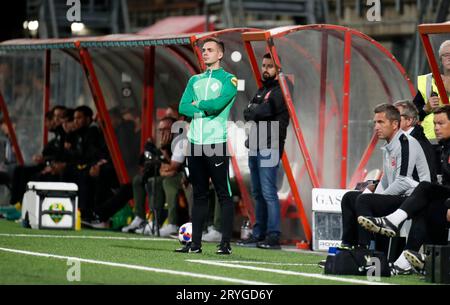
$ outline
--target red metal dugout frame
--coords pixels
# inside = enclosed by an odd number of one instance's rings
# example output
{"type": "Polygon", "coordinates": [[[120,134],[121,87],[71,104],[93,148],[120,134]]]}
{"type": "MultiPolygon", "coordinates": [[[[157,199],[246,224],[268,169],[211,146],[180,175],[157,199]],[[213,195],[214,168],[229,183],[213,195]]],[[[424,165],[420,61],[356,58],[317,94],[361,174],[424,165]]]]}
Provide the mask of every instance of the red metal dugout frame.
{"type": "MultiPolygon", "coordinates": [[[[204,67],[197,41],[212,36],[218,36],[230,32],[242,32],[245,48],[248,54],[253,73],[258,84],[259,76],[259,66],[257,62],[250,41],[266,41],[268,49],[271,53],[279,70],[279,78],[283,93],[293,122],[295,135],[305,161],[305,168],[301,172],[307,171],[314,187],[320,187],[322,181],[324,138],[327,118],[320,111],[319,116],[320,122],[319,139],[317,143],[319,154],[319,165],[317,169],[313,167],[309,153],[303,138],[302,131],[296,116],[290,92],[287,86],[286,77],[282,71],[276,48],[272,38],[284,36],[295,31],[320,29],[333,30],[345,32],[343,100],[342,110],[344,114],[343,121],[341,148],[342,154],[341,167],[347,169],[348,129],[348,112],[350,103],[349,88],[351,65],[351,39],[353,35],[369,41],[392,60],[409,84],[411,93],[415,94],[414,88],[401,65],[385,48],[369,37],[357,31],[340,26],[328,25],[311,25],[307,26],[288,27],[277,32],[272,35],[271,31],[261,31],[245,32],[252,29],[232,29],[196,35],[153,37],[122,35],[115,35],[113,39],[107,36],[101,37],[83,38],[79,41],[74,39],[33,41],[27,40],[14,41],[9,45],[20,46],[26,45],[26,49],[46,50],[44,105],[44,110],[48,110],[50,97],[50,70],[51,48],[64,49],[77,47],[80,60],[88,80],[101,121],[108,147],[112,155],[113,161],[121,183],[129,182],[128,176],[107,111],[102,92],[87,48],[107,41],[106,47],[116,47],[123,43],[130,43],[126,46],[144,47],[144,89],[142,111],[143,125],[141,137],[141,145],[150,136],[153,129],[152,110],[154,103],[154,66],[155,46],[164,46],[182,60],[192,74],[197,71],[187,60],[184,56],[171,46],[170,39],[189,39],[200,68],[204,67]],[[148,39],[158,39],[163,43],[147,44],[141,43],[148,39]],[[80,41],[85,44],[80,46],[80,41]],[[169,41],[167,46],[164,41],[169,41]]],[[[302,221],[304,231],[308,241],[311,240],[311,232],[289,161],[284,152],[282,160],[299,212],[299,216],[302,221]]],[[[320,71],[320,98],[322,110],[325,104],[327,85],[326,67],[328,47],[327,42],[328,33],[324,30],[322,38],[322,49],[320,71]]],[[[357,167],[347,187],[353,187],[359,179],[372,153],[377,141],[373,136],[357,167]]],[[[241,194],[251,220],[254,220],[253,206],[239,170],[236,160],[232,158],[233,167],[241,194]]],[[[362,50],[358,50],[375,72],[381,76],[380,72],[376,65],[362,50]]],[[[13,146],[20,163],[21,153],[16,138],[12,135],[13,146]]],[[[340,185],[345,187],[347,176],[346,170],[341,173],[340,185]]],[[[389,89],[382,77],[380,77],[383,86],[388,96],[392,96],[389,89]]],[[[436,77],[438,86],[443,91],[443,84],[438,73],[436,77]]],[[[1,97],[0,104],[3,112],[7,113],[6,105],[1,97]]],[[[432,25],[431,33],[436,33],[437,25],[432,25]]],[[[440,25],[449,32],[450,25],[444,26],[440,25]]],[[[10,122],[9,127],[13,135],[14,131],[10,122]]],[[[46,131],[42,142],[46,142],[46,131]]],[[[430,66],[434,58],[429,58],[430,66]]],[[[418,30],[426,28],[422,25],[418,30]]]]}
{"type": "MultiPolygon", "coordinates": [[[[6,47],[14,49],[45,50],[45,70],[44,97],[43,101],[44,113],[50,108],[50,84],[51,48],[63,50],[77,48],[79,58],[75,57],[82,67],[89,85],[99,116],[99,124],[104,133],[106,142],[120,183],[124,184],[130,181],[118,144],[116,136],[113,130],[101,87],[96,74],[92,59],[89,53],[88,48],[100,45],[108,47],[117,47],[124,44],[135,47],[144,46],[144,75],[142,113],[141,149],[145,142],[152,134],[153,128],[154,92],[155,46],[167,47],[168,51],[175,55],[184,64],[191,74],[197,73],[200,69],[194,68],[184,54],[173,47],[174,41],[179,45],[185,45],[179,42],[189,40],[194,52],[200,52],[196,46],[196,41],[209,36],[215,36],[229,32],[243,32],[247,29],[231,29],[199,35],[173,35],[149,37],[142,35],[115,35],[111,41],[110,36],[96,37],[91,37],[80,39],[59,39],[34,41],[23,39],[13,41],[6,47]],[[158,42],[150,45],[144,44],[144,40],[158,40],[158,42]]],[[[254,222],[254,215],[249,194],[245,186],[236,160],[232,157],[232,162],[239,188],[243,197],[243,201],[250,217],[254,222]]],[[[18,144],[13,135],[12,140],[15,152],[19,160],[23,165],[23,158],[18,144]]],[[[0,106],[7,117],[7,110],[3,98],[0,98],[0,106]]],[[[199,66],[202,67],[201,53],[196,53],[199,66]]],[[[44,128],[43,143],[47,143],[47,130],[44,128]]],[[[12,135],[14,131],[11,124],[9,124],[12,135]]]]}
{"type": "Polygon", "coordinates": [[[81,47],[77,41],[76,45],[79,53],[81,63],[91,91],[95,105],[98,111],[99,118],[98,122],[104,132],[106,143],[111,154],[112,160],[117,173],[120,184],[126,184],[130,182],[130,180],[121,154],[116,136],[112,127],[111,121],[100,85],[89,52],[86,48],[81,47]]]}
{"type": "MultiPolygon", "coordinates": [[[[317,143],[319,158],[317,172],[313,166],[310,155],[303,136],[302,130],[298,121],[292,99],[278,55],[277,49],[272,38],[279,38],[300,30],[332,30],[344,32],[344,58],[342,113],[342,126],[341,155],[340,159],[341,171],[340,184],[341,188],[353,188],[361,177],[364,169],[377,143],[377,138],[373,135],[349,183],[347,185],[348,129],[350,102],[350,80],[352,49],[352,35],[357,36],[366,40],[373,44],[376,48],[389,57],[408,83],[411,94],[415,95],[415,90],[400,63],[382,46],[371,38],[357,31],[340,26],[330,25],[308,25],[301,26],[286,27],[272,33],[271,30],[246,33],[242,35],[251,64],[254,75],[259,87],[260,83],[259,68],[251,42],[258,41],[265,41],[277,67],[280,85],[293,124],[295,136],[301,151],[307,171],[313,187],[320,187],[322,180],[324,141],[326,122],[324,114],[320,110],[319,117],[319,138],[317,143]]],[[[293,177],[290,164],[284,153],[283,158],[283,163],[299,212],[299,217],[302,222],[304,232],[310,242],[311,239],[311,230],[299,195],[296,195],[297,189],[296,181],[293,177]]],[[[327,85],[326,65],[328,48],[327,39],[328,31],[323,31],[322,42],[320,76],[320,103],[319,108],[323,110],[325,106],[325,100],[327,85]]],[[[390,90],[375,63],[359,48],[355,48],[379,76],[386,94],[392,98],[390,90]]]]}
{"type": "Polygon", "coordinates": [[[8,131],[9,135],[9,140],[11,141],[12,147],[18,163],[20,165],[24,165],[24,161],[22,153],[18,144],[18,143],[15,131],[11,121],[7,107],[5,101],[1,92],[0,93],[0,109],[3,114],[3,118],[7,126],[8,131]]]}
{"type": "Polygon", "coordinates": [[[154,81],[155,59],[155,46],[148,46],[144,48],[144,91],[142,104],[141,117],[142,126],[141,135],[141,152],[143,150],[145,143],[150,136],[151,138],[153,127],[153,116],[152,114],[154,106],[154,81]]]}
{"type": "Polygon", "coordinates": [[[437,61],[431,44],[429,34],[450,34],[450,24],[446,23],[447,24],[423,24],[418,26],[418,28],[423,45],[426,52],[427,59],[437,86],[439,94],[441,101],[445,104],[449,104],[449,99],[447,95],[439,69],[439,66],[437,61]]]}
{"type": "MultiPolygon", "coordinates": [[[[303,205],[293,173],[291,167],[290,163],[287,156],[284,151],[282,157],[282,162],[290,187],[293,194],[294,200],[296,202],[299,215],[299,218],[301,221],[307,242],[311,244],[312,237],[312,233],[310,225],[305,211],[303,205]]],[[[252,70],[258,87],[262,86],[260,71],[253,48],[250,42],[253,41],[259,41],[266,40],[267,36],[265,34],[261,35],[252,33],[244,33],[242,37],[243,37],[245,48],[250,59],[250,62],[252,66],[252,70]]],[[[275,63],[279,69],[280,68],[279,61],[278,57],[275,57],[273,53],[274,47],[271,51],[272,57],[275,59],[275,63]]],[[[293,104],[291,110],[288,105],[288,109],[292,119],[291,111],[294,111],[294,116],[296,115],[293,106],[293,104]]],[[[284,90],[287,89],[282,87],[281,85],[285,101],[287,101],[284,90]]],[[[292,105],[292,98],[290,100],[292,105]]]]}
{"type": "MultiPolygon", "coordinates": [[[[2,46],[8,49],[25,50],[45,50],[44,75],[43,120],[46,112],[50,109],[51,77],[51,49],[59,49],[71,56],[80,63],[86,76],[99,117],[99,124],[103,131],[108,149],[109,149],[116,172],[120,183],[124,184],[130,182],[127,170],[119,148],[116,136],[112,127],[101,87],[98,80],[92,60],[87,47],[83,46],[83,43],[95,45],[97,43],[104,43],[103,46],[110,47],[118,47],[120,43],[127,43],[128,48],[132,42],[134,47],[144,46],[144,81],[143,88],[144,90],[142,108],[142,122],[141,143],[151,136],[153,125],[154,85],[154,68],[155,44],[144,43],[145,40],[159,39],[168,41],[168,50],[177,56],[191,72],[195,70],[184,56],[171,46],[176,39],[186,39],[187,35],[181,36],[150,37],[131,35],[115,35],[114,40],[110,41],[109,36],[99,37],[90,37],[77,40],[72,38],[66,39],[33,40],[21,39],[4,42],[2,46]],[[67,51],[70,49],[77,49],[78,57],[67,51]]],[[[7,107],[2,95],[0,95],[0,106],[1,110],[4,114],[11,138],[13,148],[18,160],[19,164],[24,164],[24,160],[16,138],[14,129],[10,121],[7,107]]],[[[48,131],[44,123],[42,141],[44,145],[48,142],[48,131]]],[[[167,46],[164,44],[158,43],[157,46],[167,46]]]]}
{"type": "MultiPolygon", "coordinates": [[[[45,123],[45,116],[48,111],[49,111],[50,107],[50,97],[51,91],[50,87],[50,83],[51,55],[51,50],[46,50],[45,52],[45,56],[44,77],[45,77],[44,82],[44,88],[43,107],[43,111],[44,121],[45,123]]],[[[46,124],[44,123],[43,125],[43,138],[42,142],[44,147],[47,144],[48,140],[48,130],[46,124]]]]}

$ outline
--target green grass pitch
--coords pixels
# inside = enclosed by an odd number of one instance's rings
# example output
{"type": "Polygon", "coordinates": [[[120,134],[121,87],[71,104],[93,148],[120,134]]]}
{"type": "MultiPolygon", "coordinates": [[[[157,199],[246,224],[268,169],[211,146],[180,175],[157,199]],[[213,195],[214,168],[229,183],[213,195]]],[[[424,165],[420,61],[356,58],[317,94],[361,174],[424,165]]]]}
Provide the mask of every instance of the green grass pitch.
{"type": "MultiPolygon", "coordinates": [[[[319,261],[325,259],[325,255],[310,252],[290,251],[278,251],[238,247],[232,244],[233,254],[229,256],[220,256],[215,254],[216,244],[204,243],[202,254],[180,254],[172,251],[181,245],[177,240],[151,238],[139,235],[105,231],[85,230],[77,231],[35,230],[23,228],[17,223],[0,219],[0,284],[109,284],[212,285],[273,284],[290,285],[328,284],[335,285],[373,284],[365,276],[340,276],[326,277],[317,265],[319,261]],[[74,277],[80,281],[72,281],[74,277]]],[[[427,284],[422,277],[416,275],[382,278],[380,283],[393,284],[427,284]]]]}

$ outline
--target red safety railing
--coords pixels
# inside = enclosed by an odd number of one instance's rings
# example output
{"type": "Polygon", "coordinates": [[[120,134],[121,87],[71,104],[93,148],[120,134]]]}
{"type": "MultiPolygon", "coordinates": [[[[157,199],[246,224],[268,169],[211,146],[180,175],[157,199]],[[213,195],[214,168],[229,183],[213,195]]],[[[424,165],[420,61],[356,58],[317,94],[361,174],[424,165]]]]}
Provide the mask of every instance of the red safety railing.
{"type": "MultiPolygon", "coordinates": [[[[340,108],[341,127],[340,156],[340,171],[339,184],[341,188],[353,187],[359,177],[364,170],[377,142],[377,138],[373,136],[364,152],[358,165],[350,180],[347,184],[348,175],[349,133],[349,112],[351,104],[350,90],[352,55],[352,49],[362,57],[379,77],[382,87],[389,99],[393,97],[389,87],[380,70],[363,48],[352,43],[352,36],[361,38],[368,41],[391,60],[405,80],[412,95],[416,94],[415,89],[402,66],[385,48],[371,38],[357,31],[340,26],[328,25],[308,25],[306,26],[294,26],[265,31],[253,31],[242,35],[246,50],[250,59],[254,76],[259,86],[261,85],[258,80],[260,79],[259,69],[251,43],[256,41],[265,42],[278,70],[278,76],[284,99],[290,115],[296,139],[303,157],[304,165],[301,169],[298,179],[294,179],[293,175],[289,174],[291,166],[287,158],[283,158],[283,163],[289,182],[294,199],[299,209],[299,216],[306,236],[311,232],[306,215],[302,215],[303,207],[300,196],[296,197],[295,193],[298,189],[295,180],[302,179],[303,173],[307,172],[313,187],[321,187],[323,180],[324,143],[327,121],[332,118],[332,113],[338,113],[337,109],[333,108],[327,116],[325,112],[327,80],[328,35],[332,35],[339,39],[343,39],[344,45],[344,68],[342,78],[342,104],[340,108]],[[320,61],[320,67],[312,62],[320,74],[319,121],[317,147],[317,167],[313,166],[310,153],[304,139],[302,129],[293,104],[292,98],[278,54],[278,50],[273,41],[274,37],[282,39],[292,33],[305,30],[315,30],[322,31],[320,61]],[[345,35],[338,35],[331,30],[341,32],[345,35]]],[[[300,47],[289,45],[294,51],[299,52],[300,47]]],[[[308,240],[312,240],[310,234],[308,240]]]]}
{"type": "Polygon", "coordinates": [[[431,44],[429,34],[450,34],[450,24],[424,24],[417,26],[420,34],[421,40],[425,50],[427,59],[433,75],[436,85],[438,89],[440,100],[445,104],[449,104],[449,99],[444,85],[436,58],[431,44]]]}

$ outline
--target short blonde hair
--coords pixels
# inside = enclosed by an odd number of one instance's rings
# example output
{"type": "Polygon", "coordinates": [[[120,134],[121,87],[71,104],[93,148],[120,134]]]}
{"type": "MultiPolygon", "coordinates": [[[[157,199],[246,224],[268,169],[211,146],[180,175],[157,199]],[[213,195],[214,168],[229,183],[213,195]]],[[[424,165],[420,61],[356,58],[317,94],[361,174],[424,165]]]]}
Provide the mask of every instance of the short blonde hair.
{"type": "Polygon", "coordinates": [[[444,48],[448,46],[449,48],[450,46],[450,40],[447,40],[445,41],[440,45],[439,50],[439,57],[442,56],[442,55],[444,48]]]}

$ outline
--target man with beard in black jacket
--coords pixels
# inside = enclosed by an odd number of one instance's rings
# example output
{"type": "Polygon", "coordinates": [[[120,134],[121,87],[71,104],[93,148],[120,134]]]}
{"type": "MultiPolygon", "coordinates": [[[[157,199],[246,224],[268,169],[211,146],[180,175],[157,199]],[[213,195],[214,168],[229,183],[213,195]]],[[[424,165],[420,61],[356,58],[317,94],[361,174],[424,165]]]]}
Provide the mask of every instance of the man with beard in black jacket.
{"type": "Polygon", "coordinates": [[[256,222],[253,228],[253,233],[248,239],[240,241],[236,245],[251,247],[255,246],[266,249],[280,249],[280,237],[281,233],[280,224],[280,205],[277,190],[277,173],[279,166],[279,162],[283,152],[287,129],[289,122],[289,115],[278,80],[278,76],[275,65],[270,53],[263,55],[262,68],[262,80],[263,86],[259,88],[254,97],[244,111],[244,120],[252,122],[248,139],[246,145],[249,149],[249,164],[253,197],[256,201],[256,222]]]}

